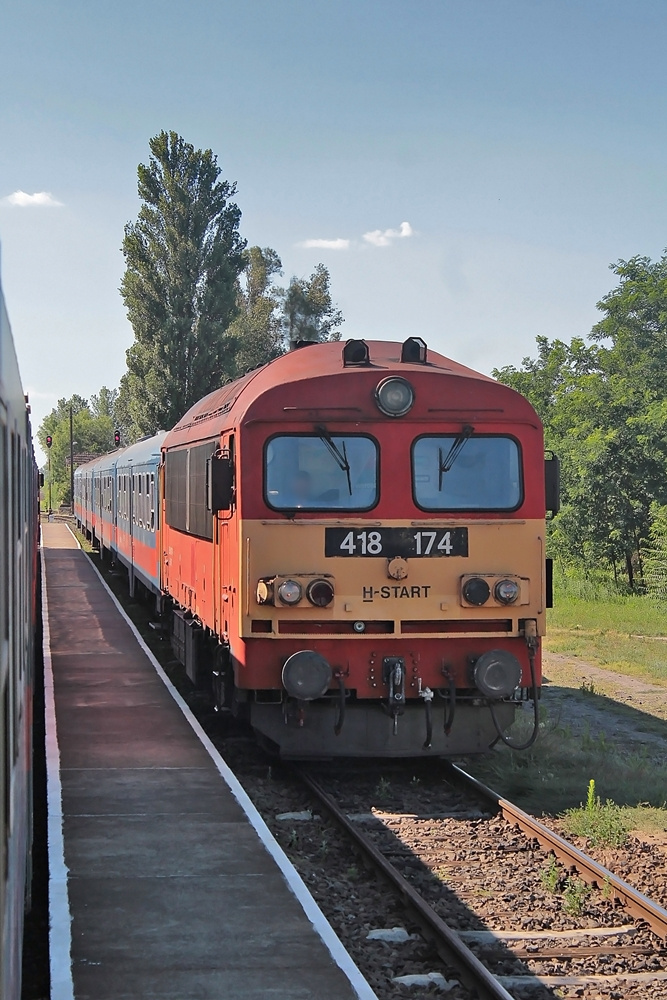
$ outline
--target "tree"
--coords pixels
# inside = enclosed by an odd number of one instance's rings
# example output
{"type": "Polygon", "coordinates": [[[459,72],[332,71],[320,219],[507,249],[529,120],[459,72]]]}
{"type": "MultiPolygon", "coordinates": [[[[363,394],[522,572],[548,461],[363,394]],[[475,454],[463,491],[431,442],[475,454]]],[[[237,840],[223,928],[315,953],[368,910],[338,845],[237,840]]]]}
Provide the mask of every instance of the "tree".
{"type": "Polygon", "coordinates": [[[246,251],[244,256],[245,266],[243,281],[239,281],[237,295],[238,314],[228,329],[228,335],[236,343],[235,372],[237,377],[258,366],[266,363],[281,355],[284,351],[281,315],[281,290],[273,286],[273,277],[282,273],[282,265],[278,254],[273,249],[254,246],[246,251]]]}
{"type": "Polygon", "coordinates": [[[197,150],[174,132],[163,131],[150,140],[151,160],[138,166],[138,193],[143,202],[136,223],[127,223],[122,248],[127,265],[120,288],[136,340],[126,353],[128,370],[122,381],[120,394],[135,431],[145,434],[173,426],[193,403],[223,383],[234,371],[235,341],[226,332],[236,312],[237,280],[244,267],[245,242],[239,235],[240,209],[231,201],[237,185],[221,179],[217,159],[211,150],[197,150]]]}
{"type": "Polygon", "coordinates": [[[340,331],[335,329],[344,321],[341,311],[333,304],[330,291],[330,274],[324,264],[319,263],[309,279],[292,278],[288,288],[283,291],[283,334],[291,349],[300,341],[320,342],[340,340],[340,331]]]}
{"type": "Polygon", "coordinates": [[[118,389],[109,390],[106,386],[102,386],[98,394],[91,395],[89,403],[89,407],[94,417],[106,416],[111,417],[113,421],[115,414],[115,409],[118,398],[118,389]]]}
{"type": "Polygon", "coordinates": [[[273,277],[282,273],[282,265],[278,254],[272,249],[253,246],[245,254],[246,265],[242,281],[239,280],[237,298],[238,314],[227,331],[236,343],[236,371],[237,377],[258,366],[267,363],[302,341],[317,342],[340,339],[340,332],[334,329],[343,322],[342,314],[331,300],[329,270],[320,262],[309,279],[293,277],[286,289],[273,285],[273,277]]]}
{"type": "Polygon", "coordinates": [[[645,576],[648,593],[663,603],[667,602],[667,506],[661,506],[654,502],[651,506],[651,525],[648,543],[645,554],[645,576]]]}
{"type": "Polygon", "coordinates": [[[562,460],[563,508],[551,527],[551,538],[561,556],[582,561],[586,567],[610,563],[616,576],[619,564],[626,570],[629,585],[634,587],[636,574],[643,577],[643,552],[650,536],[653,504],[667,504],[667,257],[654,264],[641,256],[611,266],[621,283],[597,304],[604,316],[590,333],[591,346],[576,337],[569,345],[537,337],[538,358],[524,359],[521,371],[509,366],[493,374],[530,398],[545,423],[547,446],[558,452],[562,460]]]}
{"type": "MultiPolygon", "coordinates": [[[[68,399],[60,399],[57,405],[42,422],[37,432],[37,437],[48,458],[51,472],[51,492],[53,505],[71,502],[70,487],[70,407],[72,411],[73,436],[75,456],[104,454],[113,448],[113,419],[109,413],[93,413],[87,401],[78,394],[68,399]],[[49,450],[46,445],[46,435],[52,436],[52,445],[49,450]]],[[[93,399],[105,398],[105,388],[93,399]]],[[[48,481],[48,468],[47,464],[47,485],[48,481]]]]}

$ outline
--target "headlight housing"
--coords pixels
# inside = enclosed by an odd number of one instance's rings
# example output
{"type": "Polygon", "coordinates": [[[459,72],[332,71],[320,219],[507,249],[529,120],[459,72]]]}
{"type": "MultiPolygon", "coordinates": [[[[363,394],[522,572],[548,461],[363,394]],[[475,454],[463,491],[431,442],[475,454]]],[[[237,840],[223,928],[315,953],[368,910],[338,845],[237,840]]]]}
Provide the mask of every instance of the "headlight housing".
{"type": "Polygon", "coordinates": [[[463,597],[467,603],[476,606],[482,606],[489,600],[490,594],[490,587],[486,580],[479,577],[474,577],[465,581],[462,588],[462,593],[463,597]]]}
{"type": "Polygon", "coordinates": [[[488,698],[496,700],[510,696],[520,683],[522,670],[519,661],[512,653],[502,649],[494,649],[484,653],[476,660],[473,671],[474,681],[477,688],[488,698]]]}
{"type": "Polygon", "coordinates": [[[399,417],[407,414],[414,404],[415,397],[414,388],[403,378],[394,376],[386,378],[378,384],[375,394],[376,404],[382,413],[391,417],[399,417]]]}
{"type": "Polygon", "coordinates": [[[506,605],[512,604],[518,599],[520,591],[519,585],[516,581],[509,579],[504,579],[497,582],[494,587],[494,595],[496,600],[500,603],[506,605]]]}
{"type": "Polygon", "coordinates": [[[281,582],[278,588],[278,596],[282,603],[288,606],[293,606],[299,603],[302,598],[303,594],[302,588],[300,583],[292,579],[288,579],[281,582]]]}
{"type": "Polygon", "coordinates": [[[323,696],[326,692],[331,682],[332,676],[332,668],[322,655],[312,650],[302,650],[291,655],[286,661],[282,670],[282,682],[289,695],[301,701],[311,701],[323,696]]]}
{"type": "Polygon", "coordinates": [[[325,579],[316,579],[309,583],[306,590],[306,596],[310,603],[317,607],[328,607],[332,602],[334,598],[334,588],[330,581],[325,579]]]}

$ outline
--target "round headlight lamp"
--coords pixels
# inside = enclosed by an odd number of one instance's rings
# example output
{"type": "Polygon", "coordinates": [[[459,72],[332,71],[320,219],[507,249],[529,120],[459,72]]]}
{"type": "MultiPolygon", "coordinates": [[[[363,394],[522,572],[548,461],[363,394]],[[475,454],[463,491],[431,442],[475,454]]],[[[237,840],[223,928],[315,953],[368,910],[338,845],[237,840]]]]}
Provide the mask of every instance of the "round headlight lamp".
{"type": "Polygon", "coordinates": [[[519,684],[521,679],[521,666],[517,658],[511,653],[502,649],[495,649],[483,653],[477,660],[474,666],[473,674],[476,687],[489,699],[499,699],[507,697],[512,694],[519,684]]]}
{"type": "Polygon", "coordinates": [[[332,584],[326,579],[320,579],[309,582],[306,591],[306,595],[311,604],[317,607],[326,607],[330,605],[334,598],[334,589],[332,584]]]}
{"type": "Polygon", "coordinates": [[[510,579],[504,579],[497,582],[494,587],[494,595],[497,601],[502,604],[507,605],[514,603],[517,599],[519,595],[519,587],[518,583],[510,579]]]}
{"type": "Polygon", "coordinates": [[[415,396],[413,388],[405,379],[398,377],[389,377],[379,383],[375,391],[376,404],[382,413],[391,417],[399,417],[407,414],[414,404],[415,396]]]}
{"type": "Polygon", "coordinates": [[[302,599],[302,586],[296,581],[289,579],[283,581],[278,588],[278,596],[283,603],[289,606],[296,605],[302,599]]]}
{"type": "Polygon", "coordinates": [[[483,578],[470,578],[464,584],[462,590],[462,596],[467,603],[476,606],[482,606],[487,602],[490,596],[490,589],[488,584],[483,578]]]}
{"type": "Polygon", "coordinates": [[[292,654],[286,661],[282,670],[282,683],[290,696],[302,701],[310,701],[323,696],[329,687],[332,677],[332,668],[322,655],[312,650],[304,650],[292,654]]]}

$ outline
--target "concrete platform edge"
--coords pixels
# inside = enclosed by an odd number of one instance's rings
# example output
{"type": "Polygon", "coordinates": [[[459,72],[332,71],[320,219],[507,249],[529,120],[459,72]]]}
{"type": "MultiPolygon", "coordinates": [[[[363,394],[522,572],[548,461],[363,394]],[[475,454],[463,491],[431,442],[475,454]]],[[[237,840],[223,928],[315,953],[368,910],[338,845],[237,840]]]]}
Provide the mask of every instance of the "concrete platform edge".
{"type": "MultiPolygon", "coordinates": [[[[216,768],[257,833],[263,845],[278,867],[292,892],[335,962],[349,981],[352,988],[360,1000],[377,1000],[377,996],[356,965],[289,859],[275,839],[258,811],[234,774],[206,734],[188,706],[171,682],[161,666],[95,565],[91,562],[91,566],[120,614],[128,625],[136,640],[214,763],[216,768]]],[[[51,1000],[70,1000],[74,993],[53,994],[53,986],[51,1000]]],[[[80,550],[81,546],[68,524],[67,526],[80,550]]],[[[62,848],[62,817],[59,821],[60,840],[62,848]]],[[[53,707],[53,690],[51,686],[51,703],[53,707]]],[[[58,792],[60,789],[60,779],[58,770],[58,792]]],[[[65,869],[63,853],[61,864],[65,869]]]]}
{"type": "Polygon", "coordinates": [[[51,1000],[74,1000],[74,992],[71,961],[71,915],[64,850],[62,792],[60,772],[60,754],[57,733],[52,662],[51,655],[45,558],[40,529],[40,548],[44,678],[45,700],[45,730],[47,777],[47,811],[49,882],[48,892],[49,906],[49,924],[51,1000]]]}

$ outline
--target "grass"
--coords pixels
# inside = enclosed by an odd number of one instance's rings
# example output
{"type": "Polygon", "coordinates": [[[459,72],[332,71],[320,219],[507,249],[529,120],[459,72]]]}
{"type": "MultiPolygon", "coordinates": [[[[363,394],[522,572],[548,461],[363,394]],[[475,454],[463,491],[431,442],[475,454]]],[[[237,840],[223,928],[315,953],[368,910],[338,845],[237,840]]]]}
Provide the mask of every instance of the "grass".
{"type": "Polygon", "coordinates": [[[621,593],[607,582],[560,574],[555,594],[554,607],[548,612],[545,650],[584,660],[621,674],[635,677],[667,687],[667,609],[649,597],[635,594],[621,593]]]}
{"type": "MultiPolygon", "coordinates": [[[[472,774],[526,810],[537,815],[557,816],[581,805],[581,792],[594,775],[595,787],[604,800],[613,800],[620,807],[623,820],[629,829],[654,832],[667,830],[667,807],[665,792],[667,788],[667,763],[664,754],[652,759],[647,752],[622,752],[626,748],[613,746],[603,732],[593,737],[589,731],[576,735],[559,718],[553,717],[541,706],[540,732],[536,743],[528,751],[514,752],[499,744],[493,754],[467,759],[464,765],[472,774]]],[[[531,726],[527,713],[521,713],[512,730],[512,739],[518,743],[525,738],[531,726]]]]}
{"type": "Polygon", "coordinates": [[[586,804],[567,810],[564,816],[564,828],[567,833],[586,838],[589,843],[595,846],[620,847],[627,842],[630,826],[627,818],[622,809],[611,800],[602,803],[600,797],[596,795],[595,780],[591,778],[589,782],[586,804]]]}

